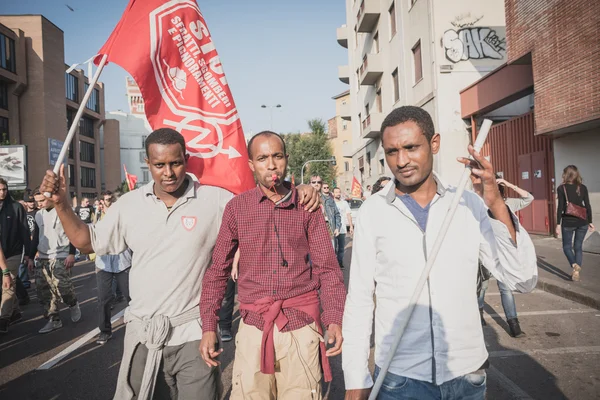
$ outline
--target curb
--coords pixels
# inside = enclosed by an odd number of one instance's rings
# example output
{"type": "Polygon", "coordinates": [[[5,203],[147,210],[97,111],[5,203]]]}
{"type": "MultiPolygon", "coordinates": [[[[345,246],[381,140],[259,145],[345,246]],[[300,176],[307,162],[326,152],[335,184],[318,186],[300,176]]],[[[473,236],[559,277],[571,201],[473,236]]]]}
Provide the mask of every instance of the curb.
{"type": "MultiPolygon", "coordinates": [[[[577,291],[552,282],[539,277],[536,288],[569,300],[600,310],[600,294],[589,295],[580,291],[577,291]]],[[[592,293],[586,290],[584,291],[591,293],[592,293]]]]}

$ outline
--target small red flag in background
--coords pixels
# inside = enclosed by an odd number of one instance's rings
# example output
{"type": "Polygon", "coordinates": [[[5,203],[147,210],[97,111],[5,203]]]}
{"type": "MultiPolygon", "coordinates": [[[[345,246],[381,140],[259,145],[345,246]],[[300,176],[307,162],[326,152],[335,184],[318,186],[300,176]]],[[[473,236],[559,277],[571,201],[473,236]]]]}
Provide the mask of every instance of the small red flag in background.
{"type": "Polygon", "coordinates": [[[351,196],[354,198],[361,198],[362,196],[362,189],[361,185],[355,176],[353,179],[351,189],[351,196]]]}
{"type": "Polygon", "coordinates": [[[145,105],[146,116],[152,128],[170,127],[181,133],[185,139],[189,156],[188,172],[194,173],[203,184],[218,186],[237,194],[254,187],[254,180],[249,167],[245,140],[239,116],[219,58],[205,21],[195,1],[187,0],[130,0],[125,12],[111,35],[100,51],[99,55],[108,55],[108,62],[114,62],[130,73],[140,88],[145,105]]]}
{"type": "Polygon", "coordinates": [[[127,172],[125,164],[123,165],[124,169],[125,175],[129,190],[130,191],[134,190],[137,183],[138,179],[136,175],[130,174],[127,172]]]}

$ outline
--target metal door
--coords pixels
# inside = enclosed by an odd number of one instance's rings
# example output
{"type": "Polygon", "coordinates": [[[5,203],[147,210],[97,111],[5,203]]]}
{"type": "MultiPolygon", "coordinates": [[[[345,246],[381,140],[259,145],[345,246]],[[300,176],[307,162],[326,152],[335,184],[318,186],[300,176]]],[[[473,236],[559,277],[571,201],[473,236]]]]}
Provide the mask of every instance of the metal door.
{"type": "MultiPolygon", "coordinates": [[[[518,163],[519,179],[518,186],[523,189],[529,192],[532,192],[532,163],[531,154],[523,154],[518,157],[518,163]]],[[[533,229],[534,224],[533,219],[533,215],[532,207],[530,206],[519,211],[518,214],[521,225],[530,233],[533,229]]],[[[515,194],[510,194],[511,198],[515,194]]]]}

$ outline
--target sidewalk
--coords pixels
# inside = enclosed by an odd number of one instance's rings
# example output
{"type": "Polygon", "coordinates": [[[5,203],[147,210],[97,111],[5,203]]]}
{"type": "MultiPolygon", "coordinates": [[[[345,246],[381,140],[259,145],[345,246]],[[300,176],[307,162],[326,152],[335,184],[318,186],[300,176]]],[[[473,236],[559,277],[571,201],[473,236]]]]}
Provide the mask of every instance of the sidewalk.
{"type": "Polygon", "coordinates": [[[561,240],[551,237],[530,235],[536,248],[538,260],[538,270],[539,276],[537,288],[600,310],[600,255],[588,253],[584,253],[582,270],[580,274],[581,282],[575,282],[571,281],[571,269],[563,252],[561,240]]]}

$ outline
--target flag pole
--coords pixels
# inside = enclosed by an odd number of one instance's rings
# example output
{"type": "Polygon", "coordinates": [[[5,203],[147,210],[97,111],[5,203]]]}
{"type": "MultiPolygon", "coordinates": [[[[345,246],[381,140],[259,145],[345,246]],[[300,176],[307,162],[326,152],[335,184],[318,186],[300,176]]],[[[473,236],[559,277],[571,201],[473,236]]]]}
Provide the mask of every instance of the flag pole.
{"type": "MultiPolygon", "coordinates": [[[[53,172],[58,175],[62,164],[77,128],[85,107],[92,93],[102,71],[108,59],[108,55],[104,54],[92,79],[89,84],[89,86],[81,102],[78,110],[72,123],[60,153],[53,169],[53,172]]],[[[48,198],[51,198],[51,193],[45,191],[44,195],[48,198]]]]}
{"type": "MultiPolygon", "coordinates": [[[[391,347],[381,368],[380,372],[368,398],[370,400],[376,399],[397,349],[406,327],[414,310],[417,301],[421,294],[446,235],[471,174],[471,168],[465,167],[458,186],[440,230],[433,245],[430,255],[427,259],[426,265],[421,275],[408,305],[408,313],[406,317],[400,321],[400,324],[395,334],[394,340],[391,347]]],[[[483,146],[488,135],[492,121],[486,118],[483,123],[474,145],[475,150],[479,152],[483,146]]]]}

